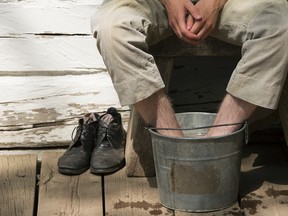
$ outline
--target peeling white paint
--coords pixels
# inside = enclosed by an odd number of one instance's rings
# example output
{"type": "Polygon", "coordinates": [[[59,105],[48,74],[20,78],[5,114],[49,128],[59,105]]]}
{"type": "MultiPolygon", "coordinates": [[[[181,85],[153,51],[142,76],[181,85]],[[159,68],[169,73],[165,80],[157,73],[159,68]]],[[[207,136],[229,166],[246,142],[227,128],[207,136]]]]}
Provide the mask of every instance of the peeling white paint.
{"type": "Polygon", "coordinates": [[[92,37],[90,27],[90,16],[96,12],[103,0],[25,0],[21,1],[13,0],[0,0],[0,63],[0,148],[21,147],[35,147],[67,145],[71,140],[71,133],[81,115],[86,112],[105,112],[109,106],[114,106],[122,111],[127,110],[124,114],[124,122],[126,129],[129,113],[129,108],[120,106],[118,98],[101,57],[96,48],[96,40],[92,37]]]}
{"type": "Polygon", "coordinates": [[[99,111],[106,110],[109,106],[121,107],[116,93],[114,89],[110,78],[107,73],[101,73],[92,75],[66,76],[56,76],[52,77],[40,76],[16,77],[1,77],[0,82],[0,92],[7,92],[0,95],[0,116],[2,116],[1,126],[29,124],[61,120],[82,114],[86,112],[99,111]]]}

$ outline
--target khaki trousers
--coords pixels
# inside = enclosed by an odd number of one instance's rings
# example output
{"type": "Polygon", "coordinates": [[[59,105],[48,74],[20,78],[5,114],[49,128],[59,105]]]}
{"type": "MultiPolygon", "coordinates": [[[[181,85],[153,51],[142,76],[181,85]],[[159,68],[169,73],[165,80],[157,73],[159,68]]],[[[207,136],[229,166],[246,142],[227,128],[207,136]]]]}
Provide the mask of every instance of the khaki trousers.
{"type": "MultiPolygon", "coordinates": [[[[220,14],[217,24],[216,29],[211,36],[226,42],[234,44],[242,47],[242,57],[232,74],[226,90],[234,96],[261,107],[276,109],[285,80],[288,68],[288,0],[228,0],[220,14]]],[[[97,41],[97,46],[110,75],[122,105],[130,105],[142,100],[164,87],[162,80],[153,57],[148,52],[148,47],[174,34],[169,26],[165,9],[158,0],[104,0],[103,4],[92,18],[91,23],[92,32],[97,41]]]]}

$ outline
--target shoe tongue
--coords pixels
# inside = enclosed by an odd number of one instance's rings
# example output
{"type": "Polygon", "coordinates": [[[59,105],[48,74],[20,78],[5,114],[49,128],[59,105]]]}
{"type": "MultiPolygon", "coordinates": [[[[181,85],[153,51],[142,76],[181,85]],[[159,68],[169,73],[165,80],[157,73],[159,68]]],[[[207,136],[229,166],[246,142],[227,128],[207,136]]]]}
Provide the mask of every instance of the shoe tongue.
{"type": "Polygon", "coordinates": [[[84,115],[83,118],[83,123],[85,124],[89,124],[89,123],[97,121],[97,119],[95,115],[93,114],[95,113],[88,113],[84,115]]]}
{"type": "Polygon", "coordinates": [[[108,126],[113,120],[113,116],[110,114],[106,114],[101,117],[102,122],[105,127],[109,127],[108,126]]]}

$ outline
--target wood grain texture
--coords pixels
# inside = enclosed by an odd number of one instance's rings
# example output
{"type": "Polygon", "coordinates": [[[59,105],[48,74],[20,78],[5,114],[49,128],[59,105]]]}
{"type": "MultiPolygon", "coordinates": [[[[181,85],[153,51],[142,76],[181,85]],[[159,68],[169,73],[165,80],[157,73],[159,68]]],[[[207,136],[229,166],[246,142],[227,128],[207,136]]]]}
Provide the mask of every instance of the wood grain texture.
{"type": "Polygon", "coordinates": [[[100,111],[104,111],[110,106],[120,107],[117,94],[113,88],[111,80],[107,72],[94,75],[70,76],[56,76],[48,77],[44,76],[14,77],[2,77],[0,80],[0,92],[6,92],[0,96],[0,109],[1,121],[0,126],[2,130],[6,127],[8,131],[10,126],[16,130],[16,126],[25,126],[32,128],[33,123],[34,125],[44,123],[60,122],[64,120],[73,120],[74,116],[79,116],[87,112],[100,111]]]}
{"type": "Polygon", "coordinates": [[[118,108],[122,115],[125,128],[127,128],[127,123],[129,115],[129,108],[120,106],[117,95],[112,85],[111,79],[107,73],[100,73],[95,75],[67,76],[40,76],[2,77],[0,80],[0,91],[6,93],[0,95],[0,117],[1,115],[0,130],[1,137],[0,144],[0,148],[17,147],[31,147],[67,145],[71,140],[71,133],[78,123],[78,119],[81,118],[84,113],[93,112],[103,113],[111,106],[118,108]]]}
{"type": "Polygon", "coordinates": [[[243,216],[243,212],[240,208],[238,203],[237,203],[232,206],[222,210],[209,212],[203,212],[199,213],[195,212],[192,213],[186,212],[175,211],[175,216],[243,216]]]}
{"type": "Polygon", "coordinates": [[[34,204],[35,193],[36,183],[36,155],[30,154],[26,155],[1,155],[0,160],[0,211],[0,216],[33,216],[34,204]]]}
{"type": "Polygon", "coordinates": [[[0,35],[3,37],[20,37],[26,34],[65,34],[69,35],[84,34],[91,34],[90,23],[90,18],[97,10],[102,0],[88,1],[76,1],[70,0],[66,1],[56,0],[49,0],[45,1],[41,0],[37,1],[33,0],[29,1],[17,1],[11,2],[0,0],[0,6],[0,35]]]}
{"type": "Polygon", "coordinates": [[[88,171],[81,175],[73,176],[67,176],[63,175],[58,172],[57,161],[61,154],[62,153],[58,153],[51,152],[43,154],[42,164],[39,187],[38,215],[41,216],[62,215],[77,216],[102,215],[101,181],[99,177],[92,175],[88,171]]]}
{"type": "Polygon", "coordinates": [[[102,1],[98,0],[93,1],[89,0],[79,1],[44,0],[36,1],[16,1],[2,0],[0,3],[0,46],[2,51],[0,54],[0,75],[41,75],[59,75],[72,74],[93,73],[106,70],[101,57],[96,48],[96,40],[93,38],[90,25],[90,21],[92,14],[96,13],[102,1]]]}
{"type": "Polygon", "coordinates": [[[122,170],[114,174],[109,176],[105,176],[105,189],[106,211],[106,215],[113,216],[146,216],[150,215],[155,216],[155,215],[164,216],[170,216],[174,215],[172,211],[162,206],[159,199],[159,196],[155,177],[147,178],[143,177],[135,178],[130,178],[126,177],[124,168],[122,170]]]}
{"type": "Polygon", "coordinates": [[[0,61],[1,59],[0,72],[0,76],[25,76],[29,75],[46,76],[72,75],[90,74],[106,71],[106,67],[105,67],[101,57],[96,48],[96,40],[91,36],[35,36],[24,36],[21,38],[0,38],[0,42],[1,50],[6,51],[0,53],[0,61]]]}
{"type": "Polygon", "coordinates": [[[91,34],[90,23],[91,15],[97,11],[102,0],[65,1],[57,0],[32,0],[26,1],[0,0],[0,45],[1,49],[0,58],[0,93],[0,114],[1,118],[0,129],[0,148],[29,147],[40,147],[66,145],[70,143],[72,130],[77,124],[77,119],[87,112],[104,112],[110,106],[120,107],[119,101],[101,57],[96,48],[96,41],[91,34]]]}

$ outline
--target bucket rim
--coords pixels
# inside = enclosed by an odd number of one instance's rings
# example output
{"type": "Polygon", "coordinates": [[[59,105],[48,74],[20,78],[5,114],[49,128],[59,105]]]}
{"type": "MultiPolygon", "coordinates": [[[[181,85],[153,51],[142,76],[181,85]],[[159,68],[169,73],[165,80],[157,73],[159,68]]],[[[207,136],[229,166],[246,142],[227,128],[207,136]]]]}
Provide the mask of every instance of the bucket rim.
{"type": "MultiPolygon", "coordinates": [[[[149,127],[147,128],[149,132],[155,136],[167,139],[182,140],[211,140],[220,139],[232,136],[236,134],[240,133],[246,129],[248,124],[247,121],[243,121],[243,126],[237,130],[231,133],[219,136],[214,136],[208,137],[202,136],[204,137],[179,137],[163,135],[155,131],[154,128],[149,127]]],[[[182,113],[177,113],[174,115],[185,114],[190,114],[188,113],[207,115],[212,115],[216,116],[216,113],[202,112],[184,112],[182,113]]],[[[181,130],[180,128],[179,130],[181,130]]]]}

